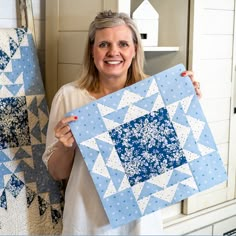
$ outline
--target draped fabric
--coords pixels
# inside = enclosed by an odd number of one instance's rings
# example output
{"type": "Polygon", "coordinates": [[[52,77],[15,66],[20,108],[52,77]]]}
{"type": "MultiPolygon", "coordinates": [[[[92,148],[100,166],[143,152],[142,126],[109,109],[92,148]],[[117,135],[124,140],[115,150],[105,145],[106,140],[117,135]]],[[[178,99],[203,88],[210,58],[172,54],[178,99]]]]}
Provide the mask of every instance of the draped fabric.
{"type": "Polygon", "coordinates": [[[45,147],[46,133],[48,121],[48,109],[43,86],[37,55],[31,33],[25,28],[17,28],[13,29],[4,29],[0,30],[0,234],[56,234],[61,232],[62,205],[63,200],[60,183],[56,182],[50,177],[46,168],[42,161],[42,157],[45,147]]]}
{"type": "Polygon", "coordinates": [[[195,93],[192,83],[188,77],[183,77],[179,74],[185,70],[184,66],[180,64],[158,74],[92,102],[85,106],[74,110],[66,114],[78,116],[78,120],[70,124],[71,128],[93,180],[111,225],[116,227],[127,223],[187,198],[212,187],[226,180],[226,173],[221,158],[198,99],[195,93]]]}

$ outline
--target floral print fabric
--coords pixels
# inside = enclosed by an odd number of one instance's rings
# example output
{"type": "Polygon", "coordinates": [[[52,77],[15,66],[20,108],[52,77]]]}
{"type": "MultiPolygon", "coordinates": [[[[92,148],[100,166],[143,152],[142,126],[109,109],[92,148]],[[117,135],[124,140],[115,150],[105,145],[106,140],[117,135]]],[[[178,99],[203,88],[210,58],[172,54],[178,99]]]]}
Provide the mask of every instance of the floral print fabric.
{"type": "Polygon", "coordinates": [[[153,177],[164,173],[169,170],[182,165],[187,162],[186,158],[183,151],[180,147],[179,141],[173,126],[168,116],[167,110],[164,108],[159,109],[159,110],[138,118],[115,128],[109,132],[127,176],[131,186],[141,182],[143,182],[153,177]]]}
{"type": "Polygon", "coordinates": [[[30,145],[30,135],[29,130],[27,110],[26,101],[25,97],[9,97],[11,98],[7,98],[1,99],[1,103],[0,117],[1,115],[0,124],[0,132],[2,135],[0,144],[0,148],[2,149],[22,146],[26,145],[30,145]]]}

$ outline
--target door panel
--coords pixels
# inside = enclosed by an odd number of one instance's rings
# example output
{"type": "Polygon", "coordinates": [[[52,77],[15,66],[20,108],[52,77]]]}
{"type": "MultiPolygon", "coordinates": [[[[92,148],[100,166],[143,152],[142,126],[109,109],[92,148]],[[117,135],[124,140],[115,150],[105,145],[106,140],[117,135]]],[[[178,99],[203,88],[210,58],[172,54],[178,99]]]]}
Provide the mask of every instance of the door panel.
{"type": "Polygon", "coordinates": [[[84,51],[87,37],[87,32],[60,32],[58,36],[59,37],[58,46],[58,61],[59,63],[74,64],[82,64],[83,60],[84,51]]]}
{"type": "Polygon", "coordinates": [[[235,137],[235,116],[232,112],[232,98],[234,94],[232,79],[234,73],[232,69],[232,65],[235,60],[233,56],[235,32],[234,25],[234,16],[235,12],[234,5],[234,1],[230,0],[225,1],[221,0],[214,1],[210,0],[191,0],[190,45],[190,50],[189,63],[190,67],[195,73],[197,79],[200,80],[203,94],[203,98],[201,101],[202,106],[218,148],[225,166],[228,176],[228,181],[213,188],[191,197],[184,201],[183,213],[188,214],[234,199],[235,185],[235,159],[236,151],[232,144],[235,137]]]}

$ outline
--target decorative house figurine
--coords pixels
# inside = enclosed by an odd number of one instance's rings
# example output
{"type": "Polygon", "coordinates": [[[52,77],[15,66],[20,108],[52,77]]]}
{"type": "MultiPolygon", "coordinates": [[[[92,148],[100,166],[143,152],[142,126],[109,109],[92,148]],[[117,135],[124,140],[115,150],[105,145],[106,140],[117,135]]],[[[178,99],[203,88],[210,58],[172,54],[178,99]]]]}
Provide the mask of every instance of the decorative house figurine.
{"type": "Polygon", "coordinates": [[[141,35],[143,46],[157,46],[158,44],[158,39],[159,19],[159,15],[158,13],[151,4],[148,0],[144,0],[134,12],[133,11],[132,17],[133,19],[136,23],[138,28],[141,35]]]}

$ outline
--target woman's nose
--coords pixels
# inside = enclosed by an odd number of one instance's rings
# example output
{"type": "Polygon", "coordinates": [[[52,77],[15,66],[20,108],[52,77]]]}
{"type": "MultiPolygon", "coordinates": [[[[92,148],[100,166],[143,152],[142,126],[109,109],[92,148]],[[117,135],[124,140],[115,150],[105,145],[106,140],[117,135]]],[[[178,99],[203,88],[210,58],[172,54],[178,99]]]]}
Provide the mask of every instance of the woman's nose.
{"type": "Polygon", "coordinates": [[[110,45],[108,52],[108,55],[115,56],[113,55],[118,55],[119,53],[119,47],[118,46],[114,44],[115,45],[110,45]]]}

